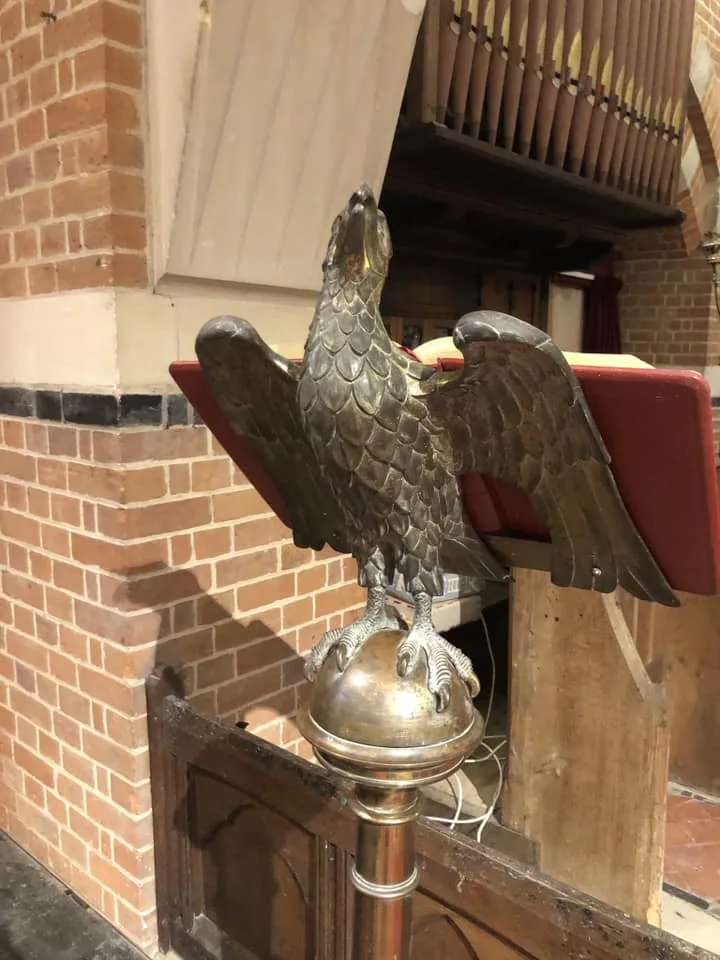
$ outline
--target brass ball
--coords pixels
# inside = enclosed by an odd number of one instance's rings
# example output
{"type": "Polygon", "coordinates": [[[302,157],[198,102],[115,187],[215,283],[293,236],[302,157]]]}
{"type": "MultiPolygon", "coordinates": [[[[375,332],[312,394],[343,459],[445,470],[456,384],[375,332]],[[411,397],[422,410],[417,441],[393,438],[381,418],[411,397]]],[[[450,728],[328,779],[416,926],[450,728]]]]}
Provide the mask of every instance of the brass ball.
{"type": "Polygon", "coordinates": [[[383,630],[370,637],[343,672],[339,670],[335,656],[330,654],[312,688],[306,710],[315,724],[332,736],[342,740],[382,748],[421,748],[455,739],[466,733],[476,722],[477,715],[464,682],[453,672],[450,706],[444,712],[438,712],[436,698],[427,688],[427,670],[424,658],[408,676],[400,677],[397,668],[397,649],[405,635],[399,630],[383,630]]]}

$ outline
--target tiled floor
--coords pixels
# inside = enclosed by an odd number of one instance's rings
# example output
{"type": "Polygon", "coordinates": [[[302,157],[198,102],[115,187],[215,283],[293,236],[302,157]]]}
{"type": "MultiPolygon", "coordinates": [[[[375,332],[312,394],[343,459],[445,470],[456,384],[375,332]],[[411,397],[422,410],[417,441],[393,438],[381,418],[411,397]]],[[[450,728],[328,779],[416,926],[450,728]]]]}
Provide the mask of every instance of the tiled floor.
{"type": "Polygon", "coordinates": [[[667,883],[708,903],[711,911],[720,915],[720,799],[714,802],[672,793],[668,797],[665,867],[665,879],[667,883]]]}
{"type": "Polygon", "coordinates": [[[0,832],[0,960],[147,960],[137,951],[115,930],[0,832]]]}
{"type": "Polygon", "coordinates": [[[698,907],[679,896],[664,892],[662,899],[662,927],[665,931],[687,942],[717,955],[720,950],[720,918],[711,916],[707,910],[698,907]]]}

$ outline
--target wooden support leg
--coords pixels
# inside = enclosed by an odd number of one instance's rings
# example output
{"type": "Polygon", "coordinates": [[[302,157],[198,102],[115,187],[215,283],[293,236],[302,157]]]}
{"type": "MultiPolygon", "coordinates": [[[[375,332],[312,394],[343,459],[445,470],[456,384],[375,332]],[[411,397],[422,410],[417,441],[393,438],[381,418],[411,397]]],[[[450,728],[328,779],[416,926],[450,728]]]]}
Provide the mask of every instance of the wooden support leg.
{"type": "Polygon", "coordinates": [[[659,923],[662,880],[669,741],[664,688],[650,679],[616,598],[578,590],[555,588],[544,571],[516,570],[512,602],[508,780],[503,805],[503,821],[538,844],[539,869],[639,918],[659,923]]]}
{"type": "MultiPolygon", "coordinates": [[[[657,608],[655,612],[655,650],[662,655],[666,670],[670,734],[670,778],[690,787],[720,796],[720,629],[720,596],[708,597],[681,594],[681,608],[657,608]]],[[[642,604],[642,615],[648,616],[647,604],[642,604]]]]}

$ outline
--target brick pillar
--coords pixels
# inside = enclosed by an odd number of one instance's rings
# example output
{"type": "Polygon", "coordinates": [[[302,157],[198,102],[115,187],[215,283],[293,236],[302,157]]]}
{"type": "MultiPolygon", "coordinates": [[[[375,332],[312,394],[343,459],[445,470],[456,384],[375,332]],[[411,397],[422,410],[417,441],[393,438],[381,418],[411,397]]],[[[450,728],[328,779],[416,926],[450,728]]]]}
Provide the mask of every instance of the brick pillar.
{"type": "Polygon", "coordinates": [[[37,409],[54,401],[72,411],[60,393],[23,392],[23,416],[2,417],[2,575],[0,675],[0,722],[3,762],[0,790],[0,826],[141,946],[151,947],[155,937],[151,804],[143,680],[156,663],[176,664],[198,709],[233,723],[244,719],[253,731],[297,753],[305,746],[292,722],[303,681],[300,657],[323,631],[354,617],[362,599],[351,562],[327,552],[321,555],[295,549],[288,533],[201,426],[168,426],[168,408],[183,409],[179,397],[161,401],[164,421],[153,427],[95,428],[39,419],[37,409]]]}
{"type": "MultiPolygon", "coordinates": [[[[302,681],[300,657],[325,629],[349,620],[362,600],[352,563],[331,554],[296,550],[284,528],[189,412],[183,399],[163,384],[128,390],[118,374],[118,345],[133,347],[133,337],[165,329],[160,321],[176,306],[147,290],[144,142],[144,4],[135,0],[8,0],[0,12],[0,82],[5,88],[0,117],[0,318],[13,338],[0,357],[0,761],[0,827],[142,947],[151,951],[156,940],[151,813],[144,679],[156,663],[176,664],[197,707],[233,723],[245,719],[250,729],[296,752],[304,748],[292,721],[302,681]],[[123,296],[124,326],[114,317],[123,296]]],[[[156,359],[161,370],[178,354],[175,334],[156,359]]],[[[206,319],[214,310],[209,300],[196,309],[206,319]]]]}
{"type": "Polygon", "coordinates": [[[142,119],[142,27],[141,4],[128,0],[39,3],[35,0],[16,0],[4,4],[0,19],[0,83],[5,87],[5,114],[0,129],[0,159],[4,160],[0,191],[0,296],[13,297],[112,284],[131,286],[146,284],[142,119]]]}

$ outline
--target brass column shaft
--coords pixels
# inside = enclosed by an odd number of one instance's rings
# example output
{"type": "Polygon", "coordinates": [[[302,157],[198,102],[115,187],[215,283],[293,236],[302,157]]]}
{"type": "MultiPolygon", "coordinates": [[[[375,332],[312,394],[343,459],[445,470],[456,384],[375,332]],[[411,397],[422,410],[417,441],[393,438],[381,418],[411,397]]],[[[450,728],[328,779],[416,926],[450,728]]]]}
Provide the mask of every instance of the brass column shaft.
{"type": "Polygon", "coordinates": [[[358,819],[357,840],[352,878],[354,889],[352,960],[409,960],[413,893],[419,879],[415,861],[416,821],[421,809],[420,787],[451,775],[477,746],[483,735],[483,720],[473,706],[467,685],[454,670],[450,675],[452,694],[448,708],[439,712],[437,698],[428,688],[426,663],[422,659],[412,672],[399,676],[396,651],[405,634],[398,630],[384,630],[372,635],[342,671],[335,657],[327,657],[312,689],[309,704],[298,712],[298,727],[313,746],[317,757],[333,774],[355,785],[350,804],[358,819]]]}
{"type": "Polygon", "coordinates": [[[417,880],[415,861],[415,821],[418,809],[418,791],[414,789],[404,790],[381,790],[360,787],[356,793],[354,806],[359,816],[355,868],[352,875],[355,892],[353,945],[353,960],[409,960],[412,894],[417,880]]]}

